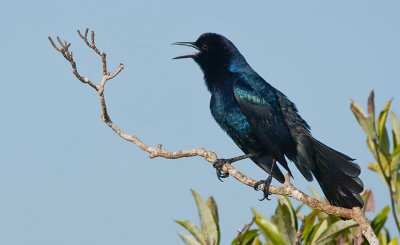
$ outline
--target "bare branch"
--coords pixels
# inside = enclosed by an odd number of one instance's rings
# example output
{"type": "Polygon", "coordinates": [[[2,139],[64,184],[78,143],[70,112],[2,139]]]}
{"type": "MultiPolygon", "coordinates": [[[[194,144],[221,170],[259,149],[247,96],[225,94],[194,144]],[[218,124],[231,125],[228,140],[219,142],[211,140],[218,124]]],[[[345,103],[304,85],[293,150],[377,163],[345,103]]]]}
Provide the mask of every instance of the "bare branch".
{"type": "Polygon", "coordinates": [[[62,51],[58,48],[50,37],[48,37],[49,40],[52,46],[59,52],[60,52],[62,51]]]}
{"type": "Polygon", "coordinates": [[[94,31],[91,31],[91,45],[87,39],[87,35],[89,30],[90,29],[86,28],[84,37],[80,32],[80,30],[77,30],[78,33],[81,38],[83,39],[87,46],[94,50],[97,54],[101,56],[102,60],[103,68],[103,76],[106,76],[107,74],[106,58],[106,54],[104,52],[100,52],[96,46],[95,43],[94,35],[94,31]]]}
{"type": "Polygon", "coordinates": [[[300,228],[298,232],[296,233],[295,238],[295,245],[300,245],[300,240],[302,235],[304,231],[305,223],[305,219],[306,218],[302,219],[302,223],[300,228]]]}
{"type": "MultiPolygon", "coordinates": [[[[182,150],[174,152],[170,152],[162,148],[160,144],[156,147],[152,147],[144,143],[134,135],[130,135],[124,132],[114,124],[108,114],[104,94],[104,87],[107,81],[114,78],[122,71],[125,66],[121,62],[117,71],[112,75],[107,71],[106,60],[106,54],[99,51],[95,45],[94,38],[94,31],[91,32],[91,44],[87,39],[88,28],[83,36],[78,29],[77,32],[84,42],[100,56],[101,56],[103,68],[103,78],[96,86],[87,78],[82,76],[77,72],[76,65],[69,50],[70,44],[62,43],[60,37],[56,37],[62,48],[59,50],[50,37],[49,38],[51,45],[69,61],[73,69],[73,74],[82,82],[87,84],[96,90],[98,94],[102,111],[101,119],[117,134],[124,139],[135,144],[141,149],[149,153],[149,158],[161,157],[169,159],[198,156],[203,157],[207,162],[214,163],[218,159],[216,154],[203,148],[198,148],[187,150],[182,150]]],[[[361,209],[357,207],[350,209],[340,207],[336,207],[319,201],[307,195],[299,190],[290,183],[290,174],[285,175],[285,186],[281,187],[273,186],[269,186],[269,193],[283,195],[292,197],[301,202],[313,208],[328,214],[354,220],[360,225],[363,235],[368,239],[369,243],[374,245],[379,243],[367,219],[361,209]]],[[[228,173],[239,181],[248,186],[253,187],[257,182],[253,179],[248,177],[240,172],[230,164],[226,162],[221,169],[226,173],[228,173]]],[[[263,190],[264,184],[258,186],[259,190],[263,190]]]]}
{"type": "Polygon", "coordinates": [[[242,245],[242,234],[244,233],[251,227],[255,220],[255,218],[254,216],[249,224],[245,224],[243,228],[242,229],[238,229],[238,237],[237,235],[238,241],[238,245],[242,245]]]}
{"type": "Polygon", "coordinates": [[[111,79],[118,75],[122,70],[124,67],[124,66],[121,62],[118,69],[113,75],[110,76],[110,73],[108,73],[109,77],[109,79],[111,79]]]}
{"type": "Polygon", "coordinates": [[[51,37],[48,37],[49,40],[53,47],[64,56],[65,59],[70,62],[72,69],[73,74],[77,77],[80,81],[89,85],[93,88],[97,90],[97,87],[87,78],[80,75],[77,70],[75,61],[73,59],[72,52],[69,52],[69,48],[71,44],[67,44],[67,42],[64,42],[64,44],[58,36],[57,35],[57,40],[62,48],[58,48],[53,41],[51,37]]]}
{"type": "Polygon", "coordinates": [[[64,48],[63,43],[59,37],[57,35],[57,39],[60,45],[64,48]]]}

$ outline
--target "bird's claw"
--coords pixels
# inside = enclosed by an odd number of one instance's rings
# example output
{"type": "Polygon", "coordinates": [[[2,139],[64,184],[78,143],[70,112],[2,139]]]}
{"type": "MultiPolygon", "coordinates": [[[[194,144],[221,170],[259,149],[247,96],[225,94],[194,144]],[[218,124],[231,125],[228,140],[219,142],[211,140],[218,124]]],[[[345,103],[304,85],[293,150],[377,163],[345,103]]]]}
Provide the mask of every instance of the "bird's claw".
{"type": "Polygon", "coordinates": [[[213,164],[213,165],[216,169],[217,176],[220,181],[222,182],[224,181],[220,178],[226,178],[230,175],[229,174],[224,172],[222,169],[222,168],[225,163],[229,163],[230,162],[225,159],[217,159],[213,164]]]}
{"type": "Polygon", "coordinates": [[[256,191],[260,190],[257,188],[262,184],[264,184],[264,186],[262,190],[263,192],[263,198],[261,199],[259,199],[259,201],[263,201],[264,199],[268,200],[272,200],[267,197],[270,195],[269,188],[270,185],[272,180],[272,176],[270,176],[265,180],[261,180],[259,181],[253,186],[256,191]]]}

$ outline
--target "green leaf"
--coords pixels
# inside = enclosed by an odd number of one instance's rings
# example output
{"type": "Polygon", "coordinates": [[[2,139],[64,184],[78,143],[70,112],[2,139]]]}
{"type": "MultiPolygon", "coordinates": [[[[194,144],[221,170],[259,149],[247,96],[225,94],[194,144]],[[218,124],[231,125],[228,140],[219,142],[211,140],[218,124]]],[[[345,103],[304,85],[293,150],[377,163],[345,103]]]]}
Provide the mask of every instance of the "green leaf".
{"type": "Polygon", "coordinates": [[[309,233],[305,239],[302,240],[305,242],[305,245],[309,245],[312,244],[312,241],[314,237],[316,232],[322,223],[323,222],[318,222],[313,226],[312,227],[309,233]]]}
{"type": "Polygon", "coordinates": [[[381,245],[387,245],[387,239],[385,235],[381,232],[377,235],[377,237],[381,245]]]}
{"type": "Polygon", "coordinates": [[[322,202],[325,202],[325,199],[320,195],[319,194],[316,190],[311,187],[308,186],[308,189],[313,193],[311,194],[315,197],[314,198],[322,202]]]}
{"type": "Polygon", "coordinates": [[[176,221],[178,220],[174,221],[181,225],[185,228],[195,237],[198,242],[202,244],[206,244],[206,239],[204,235],[199,229],[196,225],[191,222],[187,220],[183,222],[184,221],[176,221]]]}
{"type": "Polygon", "coordinates": [[[380,167],[379,167],[378,163],[369,163],[368,166],[369,169],[373,171],[377,172],[382,181],[386,184],[386,179],[382,172],[380,167]]]}
{"type": "Polygon", "coordinates": [[[328,229],[324,232],[316,242],[316,244],[322,244],[327,243],[333,241],[335,237],[345,230],[346,230],[352,227],[358,226],[358,225],[355,221],[351,220],[343,221],[344,220],[339,220],[334,223],[330,225],[329,225],[328,229]]]}
{"type": "Polygon", "coordinates": [[[257,236],[253,241],[251,245],[262,245],[262,244],[257,236]]]}
{"type": "Polygon", "coordinates": [[[390,165],[391,173],[391,187],[393,192],[396,193],[396,185],[397,181],[398,173],[399,168],[400,154],[395,154],[392,158],[390,165]]]}
{"type": "Polygon", "coordinates": [[[378,150],[379,158],[381,164],[384,171],[385,176],[389,176],[390,172],[390,168],[388,160],[388,157],[391,157],[387,155],[380,150],[378,150]]]}
{"type": "MultiPolygon", "coordinates": [[[[258,230],[254,229],[252,230],[246,230],[241,236],[242,245],[251,245],[255,239],[259,234],[258,235],[258,230]]],[[[238,245],[238,237],[237,237],[232,241],[231,245],[238,245]]]]}
{"type": "Polygon", "coordinates": [[[252,212],[253,212],[254,216],[261,216],[262,217],[261,213],[257,210],[255,208],[251,208],[252,212]]]}
{"type": "Polygon", "coordinates": [[[361,107],[356,101],[352,100],[351,105],[350,104],[351,109],[357,120],[358,121],[366,119],[368,117],[361,107]]]}
{"type": "Polygon", "coordinates": [[[257,225],[261,230],[266,238],[272,242],[272,244],[277,245],[285,245],[285,243],[281,237],[279,235],[278,228],[271,222],[267,220],[260,216],[256,216],[255,221],[255,222],[257,225]]]}
{"type": "Polygon", "coordinates": [[[367,145],[372,154],[375,156],[375,146],[373,140],[371,138],[367,137],[367,145]]]}
{"type": "Polygon", "coordinates": [[[378,132],[377,130],[378,137],[380,142],[382,142],[382,139],[383,129],[385,125],[389,108],[392,101],[391,99],[386,105],[383,111],[382,110],[378,118],[378,132]]]}
{"type": "Polygon", "coordinates": [[[393,157],[399,154],[400,152],[400,142],[394,149],[392,154],[392,158],[393,157]]]}
{"type": "Polygon", "coordinates": [[[199,243],[193,236],[189,236],[183,233],[179,232],[178,234],[186,245],[203,245],[199,243]]]}
{"type": "Polygon", "coordinates": [[[275,215],[272,216],[271,221],[275,224],[278,229],[278,232],[280,236],[285,243],[286,244],[293,244],[296,233],[295,225],[293,219],[296,219],[295,215],[294,217],[294,212],[288,204],[284,204],[285,199],[284,198],[280,196],[281,198],[279,202],[278,206],[275,211],[275,215]]]}
{"type": "Polygon", "coordinates": [[[375,112],[374,97],[374,93],[373,89],[370,93],[370,96],[368,98],[368,105],[367,107],[369,116],[372,118],[374,124],[375,118],[375,112]]]}
{"type": "Polygon", "coordinates": [[[314,226],[315,219],[320,212],[321,211],[315,210],[313,210],[310,214],[306,216],[304,223],[304,228],[302,236],[302,240],[304,241],[309,240],[311,239],[308,239],[310,234],[312,233],[314,226]]]}
{"type": "Polygon", "coordinates": [[[328,228],[328,224],[327,220],[323,220],[315,231],[312,238],[311,244],[313,245],[316,244],[314,245],[320,244],[317,241],[321,236],[324,232],[326,232],[328,228]]]}
{"type": "Polygon", "coordinates": [[[207,202],[206,203],[210,210],[215,222],[216,226],[217,226],[218,236],[220,239],[220,232],[219,221],[218,210],[217,205],[214,198],[211,195],[207,200],[207,202]]]}
{"type": "Polygon", "coordinates": [[[278,201],[279,203],[287,206],[290,212],[292,223],[294,226],[295,231],[297,231],[298,228],[298,224],[296,214],[297,213],[294,208],[290,200],[287,196],[278,195],[278,201]]]}
{"type": "Polygon", "coordinates": [[[388,245],[398,245],[398,238],[395,238],[389,242],[388,245]]]}
{"type": "MultiPolygon", "coordinates": [[[[396,191],[395,198],[397,204],[396,206],[397,214],[400,214],[400,204],[399,206],[400,200],[400,191],[398,191],[397,193],[396,191]]],[[[398,182],[397,180],[396,186],[397,190],[400,190],[400,178],[398,175],[398,182]]]]}
{"type": "Polygon", "coordinates": [[[357,102],[353,101],[351,103],[351,109],[356,118],[358,122],[366,133],[369,138],[371,139],[375,138],[375,131],[374,124],[372,118],[368,117],[362,109],[357,102]]]}
{"type": "Polygon", "coordinates": [[[321,224],[321,222],[318,223],[312,227],[311,231],[307,236],[304,240],[303,238],[304,244],[305,245],[311,245],[312,239],[314,236],[316,231],[319,227],[321,224]]]}
{"type": "Polygon", "coordinates": [[[216,224],[219,224],[219,220],[218,211],[217,205],[214,198],[211,195],[207,200],[207,202],[206,203],[209,209],[210,210],[216,224]]]}
{"type": "Polygon", "coordinates": [[[391,122],[394,146],[394,148],[399,145],[400,145],[400,122],[398,118],[396,116],[394,112],[391,112],[391,122]]]}
{"type": "Polygon", "coordinates": [[[389,139],[386,127],[384,125],[383,127],[380,139],[380,148],[386,156],[387,155],[388,155],[390,150],[390,146],[389,139]]]}
{"type": "Polygon", "coordinates": [[[296,216],[300,211],[301,209],[304,205],[304,203],[300,203],[302,204],[299,204],[295,210],[295,211],[296,216]]]}
{"type": "Polygon", "coordinates": [[[204,201],[194,190],[191,190],[194,197],[197,205],[200,218],[200,221],[202,232],[207,240],[211,242],[211,244],[219,244],[219,240],[217,226],[215,222],[212,214],[206,203],[204,201]]]}
{"type": "MultiPolygon", "coordinates": [[[[389,176],[390,172],[390,167],[388,162],[388,158],[390,158],[390,155],[386,154],[379,149],[378,150],[378,156],[375,156],[375,159],[380,162],[384,172],[382,173],[385,174],[381,176],[385,177],[383,176],[389,176]]],[[[381,169],[381,168],[378,163],[377,166],[377,170],[378,174],[382,174],[381,169]]],[[[384,180],[385,184],[387,184],[386,181],[387,180],[384,180]]],[[[384,178],[382,179],[387,179],[385,178],[384,178]]]]}
{"type": "Polygon", "coordinates": [[[391,239],[389,231],[386,227],[383,227],[383,229],[386,235],[386,239],[387,241],[391,241],[391,239]]]}
{"type": "Polygon", "coordinates": [[[371,223],[371,226],[374,231],[374,232],[377,236],[380,230],[381,230],[385,223],[387,219],[387,216],[390,210],[390,208],[391,207],[387,206],[380,211],[371,223]]]}
{"type": "Polygon", "coordinates": [[[377,163],[369,163],[368,166],[369,169],[373,171],[377,172],[379,167],[377,163]]]}

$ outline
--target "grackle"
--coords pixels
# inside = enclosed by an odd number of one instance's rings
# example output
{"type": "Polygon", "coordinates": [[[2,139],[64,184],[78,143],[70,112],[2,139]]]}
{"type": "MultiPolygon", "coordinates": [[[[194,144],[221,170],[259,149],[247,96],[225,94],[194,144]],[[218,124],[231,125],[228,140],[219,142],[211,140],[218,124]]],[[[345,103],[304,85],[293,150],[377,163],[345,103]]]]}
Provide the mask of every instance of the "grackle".
{"type": "MultiPolygon", "coordinates": [[[[210,109],[214,118],[220,126],[233,140],[244,153],[261,168],[270,174],[266,180],[257,182],[254,188],[258,189],[259,185],[264,183],[264,198],[268,198],[269,185],[273,177],[283,184],[284,177],[276,162],[278,162],[291,174],[286,158],[292,161],[307,180],[312,182],[313,176],[316,178],[329,202],[333,205],[348,208],[357,206],[362,207],[363,201],[360,194],[363,190],[363,184],[359,177],[360,168],[352,158],[329,147],[312,137],[310,132],[310,128],[298,113],[296,106],[282,93],[268,83],[254,71],[231,41],[221,35],[213,33],[204,33],[194,42],[177,42],[173,44],[193,47],[199,51],[180,56],[173,59],[191,58],[198,63],[204,74],[205,83],[211,94],[210,109]]],[[[229,176],[220,170],[225,162],[232,162],[237,159],[219,159],[215,164],[218,178],[223,178],[229,176]]]]}

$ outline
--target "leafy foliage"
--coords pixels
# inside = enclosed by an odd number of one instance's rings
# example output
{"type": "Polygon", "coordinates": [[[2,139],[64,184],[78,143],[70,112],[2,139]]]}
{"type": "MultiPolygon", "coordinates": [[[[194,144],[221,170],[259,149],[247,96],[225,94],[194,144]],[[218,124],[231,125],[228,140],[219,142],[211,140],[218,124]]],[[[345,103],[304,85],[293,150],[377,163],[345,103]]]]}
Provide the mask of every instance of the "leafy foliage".
{"type": "MultiPolygon", "coordinates": [[[[252,210],[254,215],[252,221],[242,229],[239,235],[232,241],[231,245],[290,245],[301,244],[305,245],[364,244],[369,244],[361,236],[357,223],[351,220],[342,220],[336,216],[328,215],[317,210],[311,210],[311,212],[305,215],[300,213],[301,205],[295,209],[289,199],[285,196],[278,196],[278,204],[273,215],[270,220],[266,219],[255,209],[252,210]],[[258,228],[251,228],[255,224],[258,228]]],[[[220,236],[214,236],[219,233],[218,216],[217,207],[213,198],[209,196],[208,200],[213,200],[213,206],[203,205],[206,204],[196,192],[192,190],[192,192],[197,204],[199,212],[201,226],[201,230],[195,225],[189,221],[176,221],[188,230],[192,235],[179,234],[186,245],[205,245],[218,244],[220,240],[220,236]],[[213,212],[217,215],[215,216],[208,216],[213,212]]],[[[381,210],[371,222],[371,226],[382,245],[397,245],[398,242],[397,237],[391,240],[390,235],[384,225],[391,209],[387,206],[381,210]]],[[[374,206],[370,190],[363,192],[363,199],[367,206],[374,206]]]]}
{"type": "Polygon", "coordinates": [[[194,224],[188,220],[184,221],[175,221],[179,224],[186,228],[193,236],[186,235],[183,233],[178,233],[186,245],[218,245],[220,239],[219,224],[218,211],[216,203],[213,197],[209,197],[206,202],[193,190],[191,190],[195,200],[197,206],[200,219],[201,229],[200,229],[194,224]]]}
{"type": "Polygon", "coordinates": [[[400,211],[400,174],[399,170],[400,152],[400,122],[394,112],[390,112],[390,117],[392,132],[392,150],[391,150],[388,131],[386,127],[386,122],[389,114],[389,110],[392,100],[388,102],[383,110],[379,114],[377,122],[375,118],[375,113],[374,92],[372,91],[368,99],[367,108],[368,114],[366,114],[360,106],[353,100],[351,104],[351,109],[357,120],[367,135],[367,145],[373,156],[375,161],[368,165],[369,169],[377,173],[388,188],[392,207],[392,211],[397,227],[400,233],[400,225],[398,215],[400,211]]]}

